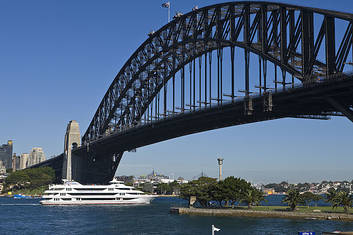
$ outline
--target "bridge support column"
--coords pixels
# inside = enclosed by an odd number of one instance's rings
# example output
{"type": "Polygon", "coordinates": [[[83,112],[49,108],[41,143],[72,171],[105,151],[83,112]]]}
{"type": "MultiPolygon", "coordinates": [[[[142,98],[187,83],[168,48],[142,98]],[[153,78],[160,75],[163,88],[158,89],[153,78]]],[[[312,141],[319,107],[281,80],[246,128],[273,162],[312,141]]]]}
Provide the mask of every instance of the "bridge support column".
{"type": "Polygon", "coordinates": [[[353,111],[346,106],[335,99],[331,97],[326,97],[326,100],[335,108],[340,112],[346,116],[349,120],[353,122],[353,111]]]}
{"type": "Polygon", "coordinates": [[[252,115],[254,110],[253,107],[253,101],[251,97],[245,97],[244,100],[244,111],[245,115],[252,115]]]}
{"type": "Polygon", "coordinates": [[[273,107],[272,98],[272,93],[270,92],[265,92],[264,95],[264,111],[267,112],[271,112],[273,107]]]}
{"type": "Polygon", "coordinates": [[[62,175],[63,179],[72,180],[74,179],[77,180],[79,167],[79,160],[77,156],[76,157],[72,155],[72,149],[74,149],[80,146],[81,144],[81,139],[79,125],[75,120],[71,120],[67,126],[66,134],[65,135],[64,150],[63,169],[63,173],[62,175]]]}

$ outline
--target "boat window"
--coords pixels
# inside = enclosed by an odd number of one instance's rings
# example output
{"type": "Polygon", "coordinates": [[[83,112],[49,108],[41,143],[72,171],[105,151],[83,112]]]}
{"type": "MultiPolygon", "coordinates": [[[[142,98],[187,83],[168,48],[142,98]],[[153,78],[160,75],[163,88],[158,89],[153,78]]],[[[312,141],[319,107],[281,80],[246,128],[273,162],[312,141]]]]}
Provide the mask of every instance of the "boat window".
{"type": "Polygon", "coordinates": [[[102,201],[107,200],[115,200],[115,198],[83,198],[80,200],[97,200],[101,201],[104,200],[102,201]]]}
{"type": "Polygon", "coordinates": [[[98,191],[99,190],[103,190],[106,188],[75,188],[75,190],[80,191],[88,191],[93,190],[98,191]]]}
{"type": "Polygon", "coordinates": [[[114,195],[117,193],[110,193],[106,192],[98,193],[93,192],[91,193],[84,193],[78,192],[80,193],[68,193],[71,195],[81,196],[96,195],[114,195]]]}
{"type": "Polygon", "coordinates": [[[73,189],[69,188],[66,188],[66,191],[71,191],[73,189]]]}
{"type": "Polygon", "coordinates": [[[111,188],[108,188],[109,191],[113,191],[115,189],[111,188]]]}
{"type": "Polygon", "coordinates": [[[60,193],[60,196],[65,196],[67,194],[65,193],[60,193]]]}
{"type": "Polygon", "coordinates": [[[117,188],[120,190],[130,190],[130,188],[117,188]]]}

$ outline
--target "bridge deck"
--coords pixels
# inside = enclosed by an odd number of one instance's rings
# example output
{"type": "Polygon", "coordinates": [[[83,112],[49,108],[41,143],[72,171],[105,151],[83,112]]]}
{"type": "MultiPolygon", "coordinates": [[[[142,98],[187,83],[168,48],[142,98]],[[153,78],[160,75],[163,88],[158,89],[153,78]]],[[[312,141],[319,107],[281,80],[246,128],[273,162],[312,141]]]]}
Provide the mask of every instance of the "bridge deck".
{"type": "MultiPolygon", "coordinates": [[[[245,99],[240,99],[235,102],[231,102],[225,103],[221,106],[214,106],[194,112],[188,112],[150,123],[133,127],[126,130],[103,137],[97,140],[73,150],[73,154],[85,162],[85,169],[81,170],[84,175],[84,183],[96,183],[106,181],[105,167],[111,163],[112,154],[119,153],[174,138],[204,131],[220,128],[288,117],[299,118],[313,118],[328,119],[332,115],[343,115],[330,103],[328,99],[332,99],[346,107],[353,107],[353,79],[345,77],[340,79],[329,80],[308,84],[274,93],[272,95],[272,111],[266,111],[264,105],[265,95],[259,96],[251,97],[253,108],[250,114],[243,109],[248,104],[249,100],[245,99]],[[103,165],[99,165],[101,161],[105,163],[103,165]]],[[[50,166],[55,168],[58,176],[61,176],[61,169],[63,154],[31,167],[50,166]]],[[[109,173],[114,175],[116,167],[109,173]]],[[[118,159],[117,165],[121,159],[118,159]]]]}

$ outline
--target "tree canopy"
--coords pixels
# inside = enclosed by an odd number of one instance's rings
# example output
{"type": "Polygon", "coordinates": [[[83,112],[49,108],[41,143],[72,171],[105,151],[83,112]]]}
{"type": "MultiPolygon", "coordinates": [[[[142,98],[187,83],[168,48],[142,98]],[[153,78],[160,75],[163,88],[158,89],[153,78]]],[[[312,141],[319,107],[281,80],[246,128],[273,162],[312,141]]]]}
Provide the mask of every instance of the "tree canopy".
{"type": "Polygon", "coordinates": [[[331,206],[334,208],[341,206],[344,208],[345,213],[348,213],[348,210],[351,206],[352,208],[353,200],[353,195],[345,191],[336,190],[332,188],[331,187],[328,191],[327,195],[326,193],[326,198],[327,202],[331,203],[331,206]]]}
{"type": "Polygon", "coordinates": [[[296,208],[298,204],[304,204],[305,202],[303,197],[300,193],[298,189],[291,189],[289,190],[288,190],[287,194],[283,200],[283,202],[288,203],[288,204],[293,212],[296,208]]]}
{"type": "Polygon", "coordinates": [[[231,176],[222,181],[217,182],[217,180],[213,178],[205,177],[200,177],[198,180],[194,180],[188,183],[181,186],[180,194],[182,198],[186,199],[190,199],[191,196],[196,196],[196,200],[202,207],[206,207],[210,206],[209,201],[217,201],[221,207],[223,202],[230,202],[228,201],[237,202],[245,202],[250,208],[252,204],[253,205],[258,204],[263,198],[262,192],[252,187],[250,183],[243,179],[237,178],[231,176]]]}
{"type": "Polygon", "coordinates": [[[55,173],[53,169],[49,167],[39,167],[41,168],[26,169],[18,171],[12,173],[5,179],[4,183],[4,187],[3,192],[14,190],[29,189],[33,189],[53,183],[55,178],[55,173]]]}

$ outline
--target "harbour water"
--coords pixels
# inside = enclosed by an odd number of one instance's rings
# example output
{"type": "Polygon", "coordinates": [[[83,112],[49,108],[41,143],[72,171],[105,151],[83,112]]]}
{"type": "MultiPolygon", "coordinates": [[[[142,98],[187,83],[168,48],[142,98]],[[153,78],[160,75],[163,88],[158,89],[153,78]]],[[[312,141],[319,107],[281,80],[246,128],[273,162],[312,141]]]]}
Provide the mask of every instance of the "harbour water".
{"type": "Polygon", "coordinates": [[[0,234],[152,234],[156,235],[163,234],[211,234],[211,225],[213,224],[222,230],[215,235],[234,234],[298,234],[298,231],[312,231],[319,235],[324,231],[332,231],[336,230],[349,231],[353,231],[353,223],[349,222],[331,221],[260,218],[220,217],[192,216],[170,214],[168,209],[172,206],[180,206],[185,205],[185,201],[175,198],[157,198],[150,205],[128,206],[41,206],[38,199],[26,199],[16,200],[12,198],[0,198],[0,234]]]}

